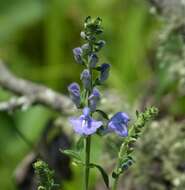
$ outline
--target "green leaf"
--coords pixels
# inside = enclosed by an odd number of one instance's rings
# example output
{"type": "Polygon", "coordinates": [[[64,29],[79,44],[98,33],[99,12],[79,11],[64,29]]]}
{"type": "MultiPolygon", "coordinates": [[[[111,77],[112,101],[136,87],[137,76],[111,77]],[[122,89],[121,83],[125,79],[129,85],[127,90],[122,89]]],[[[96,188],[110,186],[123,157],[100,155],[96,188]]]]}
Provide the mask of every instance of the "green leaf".
{"type": "Polygon", "coordinates": [[[93,69],[96,69],[94,70],[101,71],[101,67],[99,66],[93,69]]]}
{"type": "Polygon", "coordinates": [[[38,190],[46,190],[46,188],[42,186],[40,186],[39,185],[38,190]]]}
{"type": "Polygon", "coordinates": [[[101,116],[107,120],[109,120],[109,119],[108,115],[103,111],[98,109],[95,111],[98,112],[100,115],[101,113],[101,116]]]}
{"type": "Polygon", "coordinates": [[[94,81],[93,87],[101,85],[99,78],[95,78],[97,79],[94,81]]]}
{"type": "Polygon", "coordinates": [[[80,155],[78,154],[79,153],[73,150],[68,149],[66,150],[61,150],[60,148],[60,152],[68,156],[81,162],[82,162],[80,155]]]}
{"type": "Polygon", "coordinates": [[[140,111],[136,110],[136,115],[137,119],[139,116],[139,112],[140,111]]]}
{"type": "Polygon", "coordinates": [[[109,187],[109,179],[108,175],[102,167],[96,164],[92,164],[91,162],[90,167],[95,168],[99,169],[98,170],[101,174],[103,178],[104,182],[108,189],[109,187]]]}
{"type": "Polygon", "coordinates": [[[79,151],[83,150],[84,146],[84,137],[80,137],[76,144],[76,150],[79,151]]]}

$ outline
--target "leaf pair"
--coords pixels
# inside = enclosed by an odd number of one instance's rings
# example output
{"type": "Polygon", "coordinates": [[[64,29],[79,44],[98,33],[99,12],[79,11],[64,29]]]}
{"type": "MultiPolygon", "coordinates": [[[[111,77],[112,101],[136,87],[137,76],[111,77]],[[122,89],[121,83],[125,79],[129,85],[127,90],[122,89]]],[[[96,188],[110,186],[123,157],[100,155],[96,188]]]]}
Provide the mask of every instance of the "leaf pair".
{"type": "MultiPolygon", "coordinates": [[[[65,154],[73,159],[74,159],[75,163],[78,164],[85,166],[85,165],[82,160],[78,152],[74,150],[61,150],[60,148],[60,151],[64,154],[65,154]]],[[[109,179],[108,175],[102,167],[96,164],[90,163],[89,166],[89,168],[96,168],[100,173],[102,177],[107,188],[109,188],[109,179]]],[[[78,142],[79,142],[79,145],[78,145],[80,149],[82,146],[82,142],[83,142],[81,138],[80,138],[78,142]]]]}

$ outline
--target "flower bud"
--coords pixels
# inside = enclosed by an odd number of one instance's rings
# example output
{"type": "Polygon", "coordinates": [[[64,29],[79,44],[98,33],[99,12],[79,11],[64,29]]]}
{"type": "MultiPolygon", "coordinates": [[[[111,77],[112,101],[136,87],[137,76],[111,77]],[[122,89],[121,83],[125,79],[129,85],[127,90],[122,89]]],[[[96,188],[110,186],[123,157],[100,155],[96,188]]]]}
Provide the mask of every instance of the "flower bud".
{"type": "Polygon", "coordinates": [[[89,106],[91,110],[91,111],[95,111],[96,109],[97,104],[100,100],[100,94],[97,88],[93,88],[93,92],[92,93],[89,97],[89,106]]]}
{"type": "Polygon", "coordinates": [[[95,50],[98,51],[99,51],[105,46],[106,42],[104,40],[100,40],[96,43],[95,50]]]}
{"type": "Polygon", "coordinates": [[[69,85],[68,88],[69,93],[72,100],[75,104],[77,107],[77,108],[80,107],[80,100],[81,102],[80,95],[80,88],[78,84],[77,83],[73,83],[69,85]]]}
{"type": "Polygon", "coordinates": [[[81,48],[79,47],[73,49],[74,58],[77,63],[82,64],[83,62],[82,56],[83,52],[81,48]]]}
{"type": "Polygon", "coordinates": [[[89,70],[85,69],[81,74],[81,77],[80,77],[82,81],[83,85],[85,89],[90,89],[91,85],[91,76],[89,70]]]}
{"type": "Polygon", "coordinates": [[[86,35],[84,31],[81,31],[80,35],[82,39],[86,40],[84,39],[86,39],[86,35]]]}
{"type": "Polygon", "coordinates": [[[122,170],[127,170],[129,167],[127,163],[124,163],[122,166],[122,170]]]}
{"type": "Polygon", "coordinates": [[[112,65],[105,63],[103,63],[100,67],[100,75],[99,80],[100,84],[104,82],[106,79],[107,81],[107,79],[109,75],[110,67],[112,65]]]}
{"type": "Polygon", "coordinates": [[[89,57],[88,63],[89,61],[89,65],[91,68],[95,68],[98,61],[98,59],[97,55],[93,53],[93,55],[92,53],[89,57]]]}

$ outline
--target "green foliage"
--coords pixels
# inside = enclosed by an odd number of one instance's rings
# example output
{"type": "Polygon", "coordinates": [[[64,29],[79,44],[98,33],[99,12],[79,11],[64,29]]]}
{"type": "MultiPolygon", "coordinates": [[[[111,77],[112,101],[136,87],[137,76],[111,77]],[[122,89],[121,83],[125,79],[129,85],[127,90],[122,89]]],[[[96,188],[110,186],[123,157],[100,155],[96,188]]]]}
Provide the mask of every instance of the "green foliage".
{"type": "Polygon", "coordinates": [[[33,166],[35,170],[36,175],[38,176],[39,180],[38,190],[55,190],[59,189],[59,185],[57,184],[55,184],[54,179],[54,172],[50,170],[47,164],[43,161],[40,160],[36,162],[33,165],[33,166]]]}

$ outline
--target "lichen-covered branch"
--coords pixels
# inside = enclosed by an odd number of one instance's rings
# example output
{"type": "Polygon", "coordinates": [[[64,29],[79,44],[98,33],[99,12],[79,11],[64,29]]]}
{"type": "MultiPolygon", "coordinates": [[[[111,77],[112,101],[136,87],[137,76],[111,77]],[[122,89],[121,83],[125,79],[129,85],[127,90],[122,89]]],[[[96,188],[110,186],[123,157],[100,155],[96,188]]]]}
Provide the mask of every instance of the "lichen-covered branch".
{"type": "Polygon", "coordinates": [[[14,97],[7,101],[1,102],[0,103],[0,111],[4,111],[11,112],[17,109],[21,108],[23,110],[27,108],[31,105],[32,105],[33,101],[34,100],[30,97],[24,96],[20,96],[22,97],[14,97]]]}
{"type": "Polygon", "coordinates": [[[12,99],[9,101],[0,103],[0,111],[6,111],[14,109],[19,108],[26,105],[40,104],[48,107],[56,111],[66,113],[72,111],[73,107],[71,100],[64,95],[61,94],[57,92],[42,85],[34,83],[30,81],[20,78],[19,78],[10,72],[3,62],[3,61],[0,60],[0,86],[5,89],[21,97],[12,99]]]}

